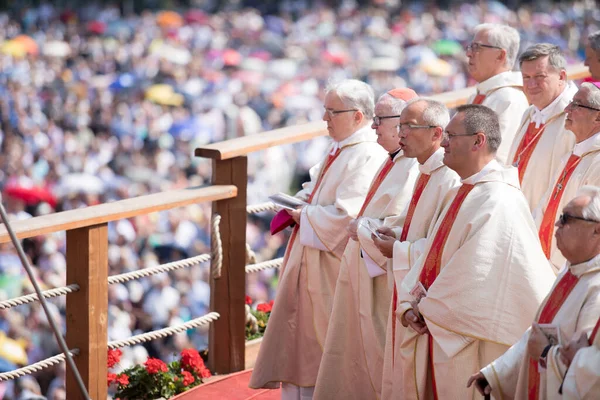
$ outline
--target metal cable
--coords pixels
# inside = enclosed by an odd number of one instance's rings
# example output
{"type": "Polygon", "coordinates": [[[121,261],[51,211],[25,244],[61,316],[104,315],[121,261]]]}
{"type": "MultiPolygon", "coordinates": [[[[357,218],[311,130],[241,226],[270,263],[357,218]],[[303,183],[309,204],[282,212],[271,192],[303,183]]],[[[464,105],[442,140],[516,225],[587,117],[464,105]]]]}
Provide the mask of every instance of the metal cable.
{"type": "Polygon", "coordinates": [[[266,203],[262,203],[253,205],[248,205],[246,208],[248,214],[254,214],[266,211],[275,211],[277,210],[277,206],[272,202],[264,202],[266,203]]]}
{"type": "Polygon", "coordinates": [[[205,325],[218,319],[221,316],[215,312],[211,312],[203,316],[192,320],[185,323],[138,335],[122,340],[112,341],[108,343],[108,349],[114,349],[134,345],[153,340],[166,337],[178,333],[203,325],[205,325]]]}
{"type": "Polygon", "coordinates": [[[160,273],[188,267],[211,260],[211,256],[207,254],[203,254],[197,256],[178,261],[168,263],[153,267],[147,268],[140,270],[111,276],[107,279],[109,284],[122,283],[132,280],[150,276],[160,273]]]}
{"type": "MultiPolygon", "coordinates": [[[[38,295],[35,293],[26,295],[10,299],[0,302],[0,310],[1,310],[38,301],[38,295]]],[[[73,284],[63,287],[55,288],[43,291],[42,294],[44,298],[52,298],[71,293],[79,291],[79,285],[75,284],[73,284]]]]}
{"type": "MultiPolygon", "coordinates": [[[[58,355],[48,358],[27,366],[8,372],[0,373],[0,382],[16,379],[23,376],[28,375],[59,364],[65,360],[65,354],[58,354],[58,355]]],[[[76,355],[80,352],[78,349],[69,350],[69,355],[72,356],[76,355]]]]}
{"type": "Polygon", "coordinates": [[[268,269],[275,268],[280,268],[283,262],[283,257],[259,263],[247,265],[245,268],[245,272],[246,274],[253,273],[268,269]]]}

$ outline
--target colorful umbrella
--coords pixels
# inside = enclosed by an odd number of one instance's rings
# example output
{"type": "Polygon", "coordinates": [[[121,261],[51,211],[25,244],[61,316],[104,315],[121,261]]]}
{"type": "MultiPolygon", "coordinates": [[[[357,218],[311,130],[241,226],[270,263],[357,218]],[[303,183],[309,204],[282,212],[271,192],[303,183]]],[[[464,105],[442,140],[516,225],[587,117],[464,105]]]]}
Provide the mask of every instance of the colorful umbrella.
{"type": "Polygon", "coordinates": [[[24,185],[14,182],[6,185],[4,189],[6,195],[13,198],[20,199],[28,205],[34,205],[43,202],[49,203],[52,207],[56,207],[56,198],[48,189],[48,188],[30,185],[24,185]]]}
{"type": "Polygon", "coordinates": [[[26,52],[29,54],[37,55],[39,52],[39,48],[37,43],[32,37],[25,35],[18,35],[18,36],[13,39],[13,40],[22,44],[26,52]]]}
{"type": "Polygon", "coordinates": [[[432,44],[432,49],[439,55],[447,55],[452,56],[461,53],[463,50],[462,46],[457,42],[452,40],[446,39],[441,39],[432,44]]]}
{"type": "Polygon", "coordinates": [[[181,27],[184,23],[183,18],[177,13],[173,11],[163,11],[159,13],[158,12],[156,20],[158,25],[164,28],[176,28],[181,27]]]}
{"type": "Polygon", "coordinates": [[[0,52],[4,54],[9,55],[16,58],[20,58],[25,56],[27,52],[25,47],[22,43],[12,40],[10,40],[3,43],[0,48],[0,52]]]}

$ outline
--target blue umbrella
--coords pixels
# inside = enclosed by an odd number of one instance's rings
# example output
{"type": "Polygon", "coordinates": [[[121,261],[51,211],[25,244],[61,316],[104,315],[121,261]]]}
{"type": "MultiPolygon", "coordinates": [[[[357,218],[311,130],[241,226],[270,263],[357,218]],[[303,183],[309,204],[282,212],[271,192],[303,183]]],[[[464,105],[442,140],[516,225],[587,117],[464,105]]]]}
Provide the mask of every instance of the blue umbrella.
{"type": "Polygon", "coordinates": [[[130,73],[125,73],[121,75],[116,79],[116,80],[109,85],[109,88],[113,90],[117,91],[130,88],[134,86],[136,82],[136,79],[134,75],[130,73]]]}

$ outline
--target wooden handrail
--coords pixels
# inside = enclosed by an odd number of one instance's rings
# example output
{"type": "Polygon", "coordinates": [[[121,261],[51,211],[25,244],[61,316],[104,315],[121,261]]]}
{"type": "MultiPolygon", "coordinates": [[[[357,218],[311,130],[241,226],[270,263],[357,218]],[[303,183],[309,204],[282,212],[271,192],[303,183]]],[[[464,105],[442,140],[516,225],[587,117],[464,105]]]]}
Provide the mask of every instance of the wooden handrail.
{"type": "MultiPolygon", "coordinates": [[[[237,187],[233,185],[217,185],[212,186],[189,188],[158,193],[131,198],[68,211],[41,216],[25,220],[14,221],[12,225],[17,237],[22,239],[57,232],[81,228],[169,209],[202,202],[209,202],[237,197],[237,187]]],[[[10,238],[3,224],[0,228],[0,243],[10,242],[10,238]]]]}
{"type": "MultiPolygon", "coordinates": [[[[269,131],[255,135],[252,135],[215,143],[195,149],[195,156],[209,158],[217,160],[225,160],[245,155],[272,147],[300,142],[322,136],[327,135],[326,125],[323,121],[292,126],[269,131]]],[[[469,97],[475,93],[475,86],[463,89],[434,95],[425,97],[434,99],[442,102],[449,108],[453,108],[466,103],[469,97]]],[[[582,64],[570,66],[567,71],[569,80],[578,80],[589,76],[589,69],[582,64]]]]}

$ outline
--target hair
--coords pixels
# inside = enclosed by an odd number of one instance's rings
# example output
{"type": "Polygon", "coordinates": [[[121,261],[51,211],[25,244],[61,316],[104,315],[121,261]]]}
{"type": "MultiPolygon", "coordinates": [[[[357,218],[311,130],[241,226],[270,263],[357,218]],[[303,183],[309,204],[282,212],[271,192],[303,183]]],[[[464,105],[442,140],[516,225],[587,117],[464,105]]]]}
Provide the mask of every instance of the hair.
{"type": "Polygon", "coordinates": [[[482,132],[486,136],[488,148],[490,152],[495,154],[500,145],[502,140],[498,115],[494,110],[482,105],[466,104],[468,105],[462,105],[457,108],[457,113],[464,113],[464,123],[466,131],[466,134],[474,134],[478,132],[482,132]]]}
{"type": "Polygon", "coordinates": [[[383,93],[378,99],[376,104],[382,103],[390,106],[392,115],[400,115],[404,109],[407,105],[407,101],[397,98],[396,98],[387,93],[383,93]]]}
{"type": "Polygon", "coordinates": [[[580,188],[577,192],[576,197],[583,196],[588,196],[591,200],[589,204],[583,208],[582,213],[583,218],[600,221],[600,187],[592,186],[587,185],[580,188]]]}
{"type": "Polygon", "coordinates": [[[353,79],[347,79],[337,82],[329,83],[326,89],[326,94],[333,92],[339,97],[346,107],[350,108],[354,108],[362,112],[366,120],[371,120],[374,115],[374,92],[370,85],[361,81],[353,79]]]}
{"type": "Polygon", "coordinates": [[[596,52],[600,51],[600,30],[593,33],[588,36],[588,40],[591,48],[596,52]]]}
{"type": "Polygon", "coordinates": [[[566,69],[566,60],[560,48],[555,45],[547,43],[541,43],[528,47],[519,57],[519,64],[521,67],[524,61],[533,61],[547,56],[549,64],[555,71],[559,72],[566,69]]]}
{"type": "Polygon", "coordinates": [[[589,93],[586,99],[589,105],[590,106],[594,108],[600,109],[600,90],[597,86],[592,83],[588,82],[583,82],[580,87],[580,90],[585,88],[589,89],[589,93]]]}
{"type": "Polygon", "coordinates": [[[519,49],[520,43],[520,37],[518,31],[510,26],[498,24],[484,23],[486,24],[481,24],[475,27],[474,31],[475,35],[481,31],[487,33],[489,45],[498,46],[506,51],[506,62],[505,66],[512,69],[515,63],[519,49]]]}
{"type": "Polygon", "coordinates": [[[415,103],[422,102],[426,103],[426,106],[423,112],[422,119],[424,124],[432,126],[438,126],[444,129],[448,124],[450,120],[450,116],[448,108],[442,103],[438,101],[420,97],[411,99],[407,104],[407,107],[415,103]]]}

